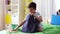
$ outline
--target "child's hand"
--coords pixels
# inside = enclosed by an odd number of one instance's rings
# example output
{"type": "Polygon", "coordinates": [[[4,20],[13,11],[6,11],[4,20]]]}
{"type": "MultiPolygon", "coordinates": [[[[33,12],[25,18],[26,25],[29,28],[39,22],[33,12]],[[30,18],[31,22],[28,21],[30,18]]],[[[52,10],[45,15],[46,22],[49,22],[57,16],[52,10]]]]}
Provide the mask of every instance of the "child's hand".
{"type": "Polygon", "coordinates": [[[14,29],[16,30],[12,30],[9,32],[16,32],[18,30],[14,29]]]}
{"type": "Polygon", "coordinates": [[[13,30],[11,31],[17,31],[17,29],[13,30]]]}

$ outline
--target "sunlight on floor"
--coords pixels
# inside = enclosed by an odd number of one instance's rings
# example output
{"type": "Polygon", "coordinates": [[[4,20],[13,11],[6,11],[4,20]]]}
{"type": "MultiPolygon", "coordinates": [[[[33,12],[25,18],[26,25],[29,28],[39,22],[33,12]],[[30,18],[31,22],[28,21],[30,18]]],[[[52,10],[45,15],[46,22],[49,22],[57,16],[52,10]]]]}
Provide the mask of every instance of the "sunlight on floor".
{"type": "Polygon", "coordinates": [[[0,34],[6,34],[6,31],[4,30],[2,31],[0,31],[0,34]]]}

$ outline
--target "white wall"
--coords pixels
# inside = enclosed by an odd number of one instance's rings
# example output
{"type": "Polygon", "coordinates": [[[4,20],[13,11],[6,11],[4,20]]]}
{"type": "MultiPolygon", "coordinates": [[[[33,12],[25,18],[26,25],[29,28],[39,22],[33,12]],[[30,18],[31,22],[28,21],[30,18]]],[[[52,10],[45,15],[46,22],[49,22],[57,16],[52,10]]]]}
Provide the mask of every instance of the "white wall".
{"type": "Polygon", "coordinates": [[[36,2],[37,6],[37,11],[40,12],[40,13],[43,17],[44,22],[46,22],[47,18],[48,19],[52,20],[51,19],[52,14],[55,14],[56,10],[55,9],[55,1],[53,0],[34,0],[32,1],[36,2]]]}
{"type": "Polygon", "coordinates": [[[60,0],[55,0],[56,10],[57,12],[60,8],[60,0]]]}
{"type": "Polygon", "coordinates": [[[0,0],[0,30],[4,29],[4,0],[0,0]]]}
{"type": "Polygon", "coordinates": [[[19,0],[19,23],[21,23],[24,19],[26,14],[25,13],[25,7],[24,9],[25,5],[25,0],[19,0]]]}

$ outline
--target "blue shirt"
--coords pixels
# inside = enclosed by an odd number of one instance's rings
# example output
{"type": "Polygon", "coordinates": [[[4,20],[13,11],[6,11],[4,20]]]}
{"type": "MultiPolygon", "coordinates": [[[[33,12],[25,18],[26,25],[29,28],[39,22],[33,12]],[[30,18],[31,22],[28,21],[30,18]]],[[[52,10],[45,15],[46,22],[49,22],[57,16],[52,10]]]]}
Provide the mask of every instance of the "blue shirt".
{"type": "Polygon", "coordinates": [[[38,20],[35,18],[34,18],[33,14],[31,17],[30,13],[28,16],[27,14],[26,21],[23,26],[22,28],[22,32],[32,33],[33,32],[37,32],[38,30],[39,24],[40,24],[38,20]]]}

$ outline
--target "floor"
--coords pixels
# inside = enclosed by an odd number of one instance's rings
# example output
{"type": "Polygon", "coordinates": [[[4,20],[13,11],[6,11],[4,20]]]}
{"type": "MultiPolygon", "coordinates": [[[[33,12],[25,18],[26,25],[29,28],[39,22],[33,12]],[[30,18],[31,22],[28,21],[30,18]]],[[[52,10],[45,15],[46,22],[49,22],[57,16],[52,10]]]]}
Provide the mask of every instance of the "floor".
{"type": "Polygon", "coordinates": [[[4,31],[0,31],[0,34],[6,34],[6,30],[2,30],[4,31]]]}

